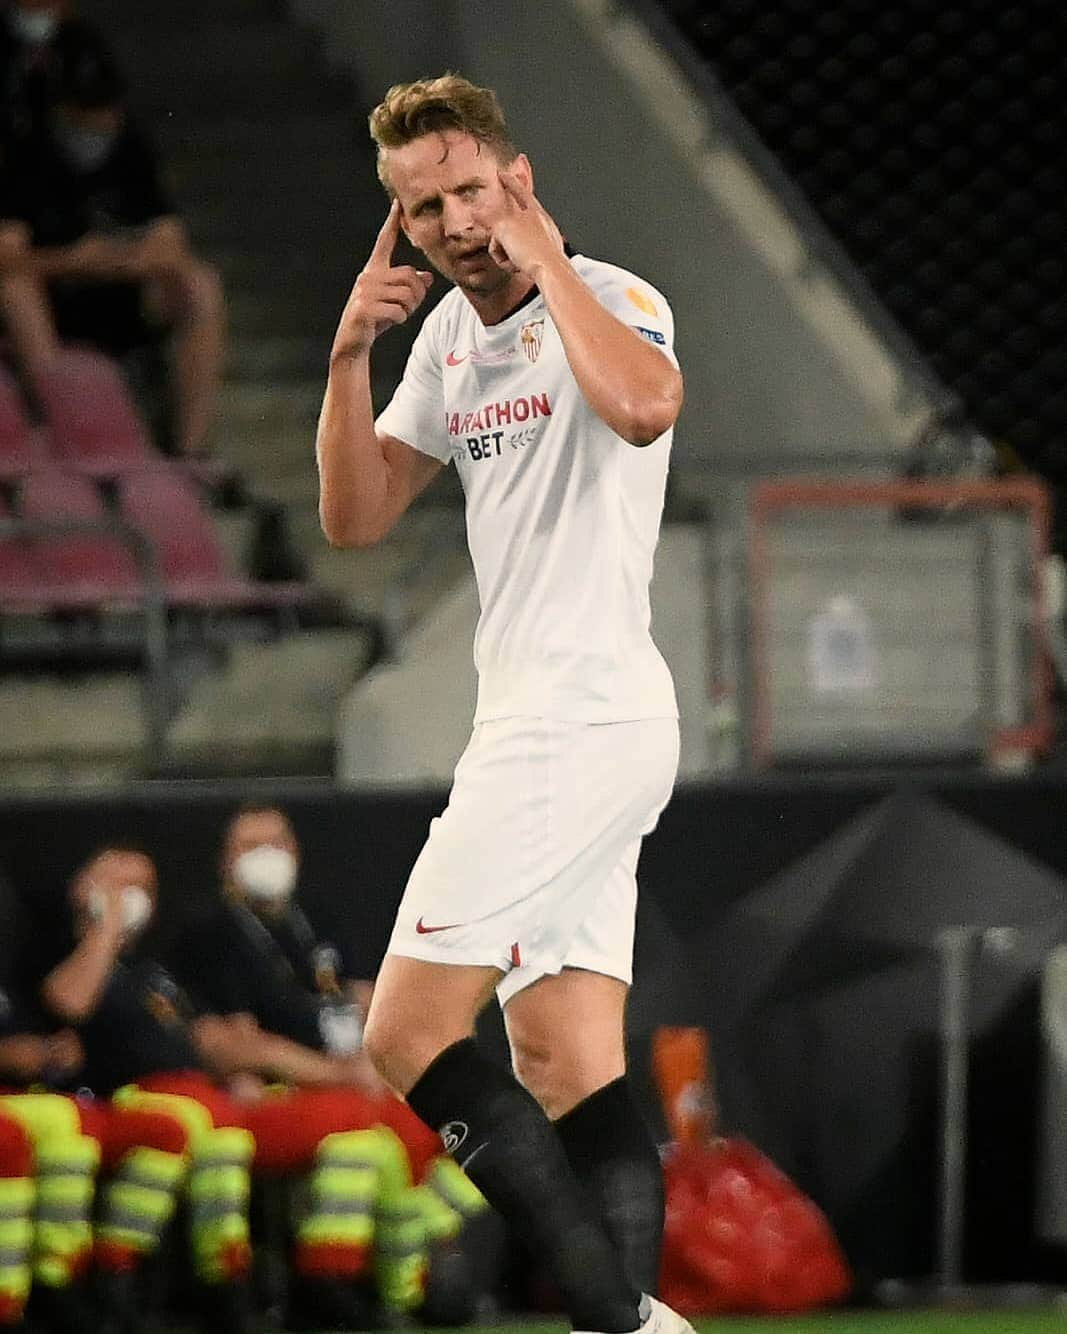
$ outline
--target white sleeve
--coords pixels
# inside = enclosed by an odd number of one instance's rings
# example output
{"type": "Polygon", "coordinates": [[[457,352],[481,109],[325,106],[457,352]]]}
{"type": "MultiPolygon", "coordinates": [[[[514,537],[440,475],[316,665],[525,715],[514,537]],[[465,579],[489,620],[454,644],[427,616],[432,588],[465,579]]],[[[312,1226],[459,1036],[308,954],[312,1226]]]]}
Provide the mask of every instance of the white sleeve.
{"type": "Polygon", "coordinates": [[[403,376],[389,403],[377,418],[375,425],[378,432],[392,436],[444,463],[449,462],[451,457],[449,437],[445,428],[445,415],[440,358],[434,352],[431,321],[427,318],[412,345],[403,376]]]}
{"type": "Polygon", "coordinates": [[[612,314],[662,351],[676,368],[678,363],[674,350],[674,325],[673,314],[664,296],[643,280],[621,269],[613,269],[597,281],[594,290],[598,300],[612,314]]]}

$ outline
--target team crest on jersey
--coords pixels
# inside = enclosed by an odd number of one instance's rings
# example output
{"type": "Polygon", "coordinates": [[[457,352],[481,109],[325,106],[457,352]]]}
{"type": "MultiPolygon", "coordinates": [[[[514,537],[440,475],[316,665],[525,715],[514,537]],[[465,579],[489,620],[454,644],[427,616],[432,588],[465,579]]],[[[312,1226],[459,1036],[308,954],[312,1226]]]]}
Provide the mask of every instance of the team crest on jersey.
{"type": "Polygon", "coordinates": [[[531,363],[536,362],[542,346],[544,327],[544,318],[525,323],[522,327],[520,333],[520,341],[523,353],[531,363]]]}

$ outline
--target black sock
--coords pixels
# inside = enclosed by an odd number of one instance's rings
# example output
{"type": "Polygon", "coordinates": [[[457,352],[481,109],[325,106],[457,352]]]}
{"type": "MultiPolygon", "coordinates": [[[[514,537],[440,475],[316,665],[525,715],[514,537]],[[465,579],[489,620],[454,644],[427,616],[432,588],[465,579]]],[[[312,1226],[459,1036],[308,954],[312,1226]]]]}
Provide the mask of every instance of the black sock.
{"type": "Polygon", "coordinates": [[[662,1169],[657,1149],[632,1095],[625,1075],[595,1092],[554,1123],[574,1173],[591,1194],[607,1232],[622,1259],[626,1276],[638,1291],[654,1294],[657,1289],[664,1216],[664,1190],[662,1169]]]}
{"type": "Polygon", "coordinates": [[[408,1103],[427,1124],[440,1130],[446,1147],[486,1197],[547,1262],[565,1302],[575,1329],[624,1334],[640,1326],[639,1295],[626,1280],[617,1254],[595,1214],[587,1191],[576,1181],[554,1128],[538,1104],[510,1074],[484,1057],[470,1038],[451,1045],[432,1063],[408,1095],[408,1103]]]}

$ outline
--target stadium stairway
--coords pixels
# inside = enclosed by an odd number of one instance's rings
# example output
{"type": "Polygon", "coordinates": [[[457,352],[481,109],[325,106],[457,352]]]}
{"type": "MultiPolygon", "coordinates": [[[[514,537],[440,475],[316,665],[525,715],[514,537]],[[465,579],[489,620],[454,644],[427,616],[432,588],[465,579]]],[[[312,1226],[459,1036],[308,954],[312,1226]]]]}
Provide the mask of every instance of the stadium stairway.
{"type": "MultiPolygon", "coordinates": [[[[163,0],[93,0],[90,16],[108,32],[129,79],[132,104],[160,147],[172,189],[199,252],[221,269],[227,293],[231,343],[215,437],[217,455],[241,475],[255,499],[283,506],[285,529],[311,580],[353,614],[405,622],[434,601],[456,576],[460,521],[449,490],[376,552],[332,552],[318,530],[313,441],[332,332],[355,273],[379,229],[383,208],[365,132],[366,107],[349,79],[329,71],[313,34],[297,26],[275,0],[190,0],[177,8],[163,0]]],[[[306,629],[270,642],[242,639],[214,662],[209,655],[179,683],[179,704],[168,735],[169,771],[181,773],[323,773],[332,768],[336,706],[370,659],[373,645],[360,629],[306,629]]],[[[143,772],[144,715],[139,683],[120,673],[98,673],[80,682],[40,679],[0,691],[0,767],[7,785],[114,782],[143,772]]],[[[216,513],[220,534],[236,564],[247,566],[256,540],[254,510],[240,508],[216,513]]],[[[391,383],[401,370],[409,341],[402,335],[384,341],[374,364],[381,386],[391,383]]]]}
{"type": "MultiPolygon", "coordinates": [[[[154,134],[167,163],[172,187],[198,248],[221,269],[227,291],[232,351],[217,430],[218,452],[253,479],[262,495],[293,505],[314,502],[315,481],[311,448],[332,331],[362,255],[374,238],[382,210],[369,153],[363,143],[363,109],[356,89],[324,65],[313,36],[293,24],[271,0],[194,0],[178,8],[159,0],[103,0],[92,9],[112,38],[131,80],[133,105],[154,134]]],[[[394,374],[404,349],[384,349],[377,361],[383,376],[394,374]]]]}

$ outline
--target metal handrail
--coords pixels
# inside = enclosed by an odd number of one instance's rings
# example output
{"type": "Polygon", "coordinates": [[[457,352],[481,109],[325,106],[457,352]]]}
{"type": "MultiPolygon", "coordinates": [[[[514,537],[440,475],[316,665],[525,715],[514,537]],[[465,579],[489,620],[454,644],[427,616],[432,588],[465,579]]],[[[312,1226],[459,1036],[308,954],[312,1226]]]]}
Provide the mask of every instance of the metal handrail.
{"type": "Polygon", "coordinates": [[[132,553],[141,581],[140,607],[143,612],[144,645],[147,670],[144,683],[143,696],[148,756],[151,768],[159,770],[165,757],[169,686],[167,616],[164,589],[156,546],[146,534],[119,518],[42,520],[17,517],[0,517],[0,537],[31,538],[85,535],[108,536],[118,540],[132,553]]]}

